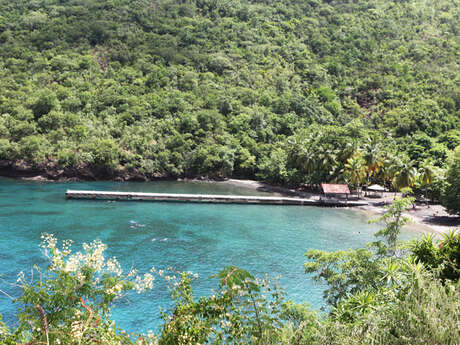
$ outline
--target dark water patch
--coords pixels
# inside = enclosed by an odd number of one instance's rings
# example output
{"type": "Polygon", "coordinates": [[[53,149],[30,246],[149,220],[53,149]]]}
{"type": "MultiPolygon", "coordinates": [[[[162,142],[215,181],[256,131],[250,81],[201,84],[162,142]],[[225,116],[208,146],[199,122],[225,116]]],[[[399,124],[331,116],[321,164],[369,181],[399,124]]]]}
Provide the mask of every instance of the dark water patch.
{"type": "Polygon", "coordinates": [[[27,214],[29,216],[57,216],[61,215],[61,212],[55,211],[38,211],[28,210],[25,212],[23,212],[23,214],[27,214]]]}
{"type": "Polygon", "coordinates": [[[17,207],[17,204],[5,203],[2,202],[2,200],[0,200],[0,207],[3,208],[13,207],[17,207]]]}

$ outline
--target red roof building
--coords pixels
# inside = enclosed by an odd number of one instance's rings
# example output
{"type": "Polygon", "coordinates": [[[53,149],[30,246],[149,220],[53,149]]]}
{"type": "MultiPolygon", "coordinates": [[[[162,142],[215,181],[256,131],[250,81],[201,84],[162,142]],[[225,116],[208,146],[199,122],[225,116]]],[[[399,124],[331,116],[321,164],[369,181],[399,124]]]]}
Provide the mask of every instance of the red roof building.
{"type": "Polygon", "coordinates": [[[328,184],[322,183],[321,186],[322,190],[326,197],[327,196],[333,196],[344,195],[349,196],[350,192],[348,185],[344,184],[328,184]]]}

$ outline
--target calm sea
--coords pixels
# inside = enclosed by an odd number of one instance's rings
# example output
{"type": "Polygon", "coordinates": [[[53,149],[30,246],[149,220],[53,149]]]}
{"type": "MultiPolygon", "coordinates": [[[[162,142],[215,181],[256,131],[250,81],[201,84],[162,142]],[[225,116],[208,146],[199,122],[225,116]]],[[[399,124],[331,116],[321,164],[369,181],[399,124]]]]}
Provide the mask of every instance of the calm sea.
{"type": "MultiPolygon", "coordinates": [[[[19,291],[14,285],[18,271],[29,272],[33,264],[43,264],[44,260],[39,247],[41,232],[54,233],[58,239],[73,239],[77,248],[83,243],[98,239],[108,245],[107,256],[116,256],[126,270],[134,266],[142,272],[154,266],[161,270],[171,267],[180,271],[190,271],[198,273],[200,277],[194,284],[194,290],[197,296],[207,294],[217,286],[217,281],[209,277],[230,264],[241,267],[262,278],[267,272],[271,278],[279,277],[279,284],[284,287],[289,298],[297,302],[306,302],[316,309],[323,305],[322,294],[323,286],[315,284],[303,271],[304,253],[311,248],[330,250],[344,249],[362,246],[373,239],[373,233],[382,226],[367,223],[368,219],[364,213],[353,210],[292,206],[121,202],[66,200],[64,196],[66,189],[114,190],[123,191],[254,195],[268,195],[257,191],[220,184],[196,182],[159,182],[137,183],[95,182],[61,183],[43,183],[22,181],[0,178],[0,289],[13,297],[18,297],[19,291]]],[[[157,279],[153,290],[143,295],[131,294],[118,301],[112,314],[119,326],[129,331],[144,332],[149,329],[156,331],[161,322],[159,308],[167,309],[171,304],[166,284],[157,279]]],[[[15,326],[17,306],[4,294],[0,293],[0,312],[8,325],[15,326]]],[[[404,233],[406,238],[414,234],[404,233]]]]}

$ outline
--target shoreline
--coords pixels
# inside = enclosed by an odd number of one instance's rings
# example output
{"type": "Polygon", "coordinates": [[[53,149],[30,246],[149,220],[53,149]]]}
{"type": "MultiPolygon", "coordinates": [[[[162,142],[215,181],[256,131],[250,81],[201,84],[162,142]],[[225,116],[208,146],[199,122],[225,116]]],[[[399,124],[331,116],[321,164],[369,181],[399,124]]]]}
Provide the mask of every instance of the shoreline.
{"type": "MultiPolygon", "coordinates": [[[[421,234],[431,234],[436,236],[434,237],[440,237],[449,231],[454,228],[447,226],[439,226],[429,225],[423,222],[423,219],[415,217],[410,214],[406,213],[402,214],[410,219],[409,223],[404,226],[404,229],[413,232],[421,234]]],[[[382,207],[377,207],[371,205],[367,206],[361,206],[350,208],[352,209],[365,214],[372,220],[376,219],[380,217],[385,213],[385,209],[382,207]]]]}
{"type": "MultiPolygon", "coordinates": [[[[417,205],[415,209],[410,209],[403,214],[410,219],[410,223],[406,224],[405,228],[411,231],[423,233],[430,233],[439,236],[447,233],[452,230],[456,231],[460,231],[460,217],[450,216],[442,205],[417,205]]],[[[269,193],[282,193],[294,194],[300,197],[300,193],[311,196],[319,196],[319,194],[301,192],[283,187],[269,185],[263,182],[248,180],[229,179],[225,181],[215,181],[211,183],[219,183],[248,188],[269,193]]],[[[373,199],[369,198],[362,198],[370,203],[368,206],[362,206],[348,207],[348,209],[364,212],[372,218],[371,216],[379,217],[383,215],[386,210],[384,206],[376,205],[384,200],[388,201],[388,198],[373,199]]],[[[387,196],[390,195],[392,200],[393,193],[387,193],[387,196]]]]}
{"type": "MultiPolygon", "coordinates": [[[[100,180],[121,182],[138,181],[143,182],[168,181],[200,182],[205,183],[220,184],[250,189],[269,194],[280,196],[300,197],[314,199],[319,198],[320,193],[307,192],[280,186],[273,185],[260,181],[245,179],[226,178],[222,179],[212,178],[200,176],[189,178],[176,178],[164,176],[155,176],[149,178],[141,174],[137,171],[125,171],[113,172],[104,179],[97,178],[99,174],[88,173],[89,170],[84,169],[86,173],[82,174],[78,170],[66,171],[61,170],[58,174],[51,174],[45,170],[37,169],[30,169],[23,167],[25,169],[5,169],[4,163],[0,168],[0,176],[20,180],[42,182],[65,182],[96,181],[100,180]]],[[[452,230],[456,231],[460,231],[460,217],[450,216],[441,205],[419,205],[414,209],[410,209],[403,214],[412,220],[405,226],[408,230],[424,233],[430,233],[439,236],[452,230]]],[[[369,203],[367,206],[355,206],[347,209],[358,210],[373,216],[379,217],[385,213],[385,207],[377,204],[384,202],[391,202],[393,193],[385,193],[386,197],[376,199],[363,197],[363,200],[369,203]]]]}

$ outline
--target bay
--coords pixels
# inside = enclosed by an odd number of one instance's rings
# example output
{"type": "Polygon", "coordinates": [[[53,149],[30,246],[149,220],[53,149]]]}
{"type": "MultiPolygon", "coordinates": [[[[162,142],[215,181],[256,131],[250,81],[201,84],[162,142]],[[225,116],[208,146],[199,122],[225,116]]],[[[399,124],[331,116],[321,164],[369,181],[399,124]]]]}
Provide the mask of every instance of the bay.
{"type": "MultiPolygon", "coordinates": [[[[53,233],[59,240],[72,239],[77,250],[84,243],[99,239],[108,246],[106,257],[116,256],[126,270],[135,267],[141,272],[149,270],[152,266],[164,270],[170,267],[178,271],[191,271],[200,275],[193,285],[196,296],[209,294],[218,282],[210,276],[229,265],[242,267],[260,278],[267,274],[272,278],[279,277],[279,285],[285,289],[288,297],[296,302],[307,302],[315,309],[323,306],[322,294],[324,286],[316,284],[304,272],[305,252],[311,248],[329,250],[357,248],[374,239],[373,233],[382,225],[366,223],[369,218],[365,213],[353,210],[299,206],[204,204],[182,203],[122,202],[66,200],[64,196],[67,189],[109,190],[119,191],[252,195],[268,195],[254,190],[217,183],[189,182],[79,182],[57,183],[22,181],[0,177],[0,289],[13,297],[19,296],[20,290],[14,285],[18,271],[24,271],[29,278],[32,266],[46,264],[39,248],[41,233],[53,233]]],[[[160,308],[167,309],[171,304],[166,282],[157,279],[153,290],[145,294],[129,294],[116,303],[113,314],[118,326],[132,332],[145,332],[150,329],[156,331],[161,324],[160,308]]],[[[0,312],[8,325],[15,326],[17,307],[5,294],[0,294],[0,312]]],[[[415,237],[414,233],[404,231],[402,238],[415,237]]]]}

